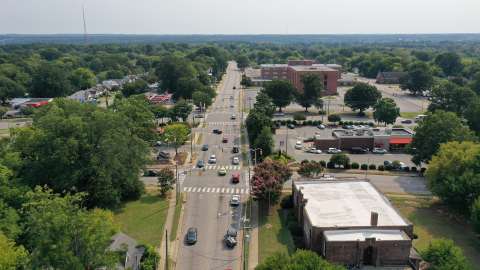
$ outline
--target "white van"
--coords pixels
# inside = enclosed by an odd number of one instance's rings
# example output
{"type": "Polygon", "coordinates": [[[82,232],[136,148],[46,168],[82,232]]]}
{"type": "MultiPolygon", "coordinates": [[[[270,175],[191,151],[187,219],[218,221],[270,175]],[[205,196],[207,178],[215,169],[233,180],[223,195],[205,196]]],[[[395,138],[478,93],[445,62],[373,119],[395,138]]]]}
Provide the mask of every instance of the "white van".
{"type": "Polygon", "coordinates": [[[295,149],[300,150],[303,148],[303,145],[302,141],[297,141],[295,145],[295,149]]]}
{"type": "Polygon", "coordinates": [[[426,117],[428,116],[426,115],[422,115],[424,114],[420,115],[417,115],[415,118],[415,122],[418,122],[422,120],[426,117]]]}

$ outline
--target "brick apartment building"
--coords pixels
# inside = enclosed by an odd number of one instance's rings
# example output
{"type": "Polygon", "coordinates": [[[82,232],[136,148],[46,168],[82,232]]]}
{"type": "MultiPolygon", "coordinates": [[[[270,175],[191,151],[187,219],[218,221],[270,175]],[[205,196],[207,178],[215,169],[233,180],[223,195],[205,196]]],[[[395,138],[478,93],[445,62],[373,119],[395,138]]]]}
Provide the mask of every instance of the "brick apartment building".
{"type": "Polygon", "coordinates": [[[412,248],[413,226],[400,215],[383,195],[371,184],[365,180],[360,181],[324,180],[302,180],[293,182],[293,191],[294,211],[300,225],[303,229],[305,243],[305,247],[320,254],[328,260],[332,262],[345,265],[362,267],[368,265],[377,267],[392,266],[410,266],[418,270],[421,259],[412,248]]]}
{"type": "Polygon", "coordinates": [[[333,64],[323,65],[325,64],[317,64],[312,60],[289,60],[287,64],[265,64],[261,65],[261,80],[272,80],[277,79],[290,81],[298,91],[303,91],[303,85],[301,82],[301,77],[307,74],[314,74],[319,76],[322,80],[326,95],[335,95],[337,92],[337,80],[341,78],[340,74],[341,66],[333,64]]]}

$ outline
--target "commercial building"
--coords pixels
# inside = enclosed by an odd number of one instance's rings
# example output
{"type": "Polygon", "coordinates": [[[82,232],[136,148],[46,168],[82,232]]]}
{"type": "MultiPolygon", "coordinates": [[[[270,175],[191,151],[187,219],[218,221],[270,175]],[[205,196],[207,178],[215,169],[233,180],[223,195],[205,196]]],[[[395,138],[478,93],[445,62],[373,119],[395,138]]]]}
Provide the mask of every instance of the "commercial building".
{"type": "Polygon", "coordinates": [[[400,216],[387,199],[369,181],[315,180],[294,181],[293,188],[294,211],[299,223],[303,228],[305,247],[320,254],[331,262],[352,266],[405,266],[410,265],[417,269],[419,262],[418,257],[410,255],[415,253],[412,249],[413,227],[410,223],[400,216]]]}
{"type": "Polygon", "coordinates": [[[331,135],[327,136],[316,135],[314,139],[314,144],[317,149],[326,150],[329,148],[337,148],[343,150],[350,150],[354,147],[359,147],[371,149],[376,148],[381,148],[392,151],[396,151],[404,149],[406,145],[410,144],[413,139],[414,132],[406,128],[393,128],[389,129],[373,128],[361,128],[353,130],[337,129],[332,130],[331,135]]]}
{"type": "Polygon", "coordinates": [[[263,82],[276,79],[281,80],[288,80],[293,84],[298,91],[303,91],[303,85],[301,82],[301,77],[307,74],[312,74],[317,75],[321,78],[325,91],[325,95],[335,95],[337,92],[337,80],[341,78],[341,66],[336,64],[317,64],[312,60],[289,60],[287,64],[263,64],[260,69],[261,78],[254,78],[263,82]]]}

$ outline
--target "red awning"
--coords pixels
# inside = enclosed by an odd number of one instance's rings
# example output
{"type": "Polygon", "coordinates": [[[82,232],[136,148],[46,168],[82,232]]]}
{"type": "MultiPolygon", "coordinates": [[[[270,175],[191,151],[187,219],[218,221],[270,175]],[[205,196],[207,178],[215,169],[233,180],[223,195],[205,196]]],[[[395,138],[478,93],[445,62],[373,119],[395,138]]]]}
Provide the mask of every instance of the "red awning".
{"type": "Polygon", "coordinates": [[[412,142],[412,138],[391,138],[390,140],[390,144],[410,144],[412,142]]]}

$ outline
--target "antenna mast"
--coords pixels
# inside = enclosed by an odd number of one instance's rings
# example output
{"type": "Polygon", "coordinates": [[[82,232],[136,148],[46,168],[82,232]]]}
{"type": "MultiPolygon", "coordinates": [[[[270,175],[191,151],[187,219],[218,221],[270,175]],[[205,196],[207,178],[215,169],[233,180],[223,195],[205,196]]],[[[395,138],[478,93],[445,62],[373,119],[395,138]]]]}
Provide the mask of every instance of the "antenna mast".
{"type": "Polygon", "coordinates": [[[85,7],[83,4],[82,8],[83,20],[84,36],[84,42],[86,46],[88,42],[87,35],[87,27],[85,13],[85,7]]]}

